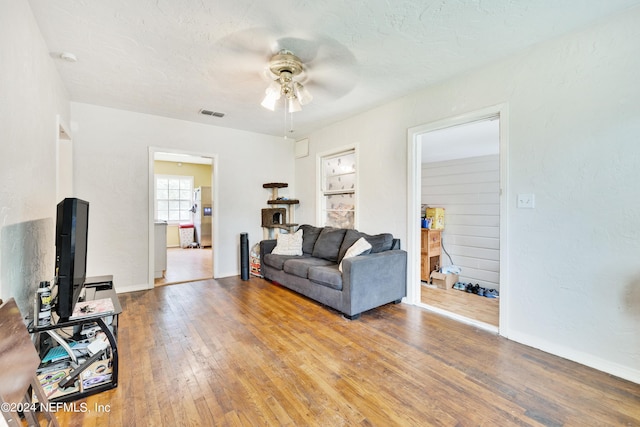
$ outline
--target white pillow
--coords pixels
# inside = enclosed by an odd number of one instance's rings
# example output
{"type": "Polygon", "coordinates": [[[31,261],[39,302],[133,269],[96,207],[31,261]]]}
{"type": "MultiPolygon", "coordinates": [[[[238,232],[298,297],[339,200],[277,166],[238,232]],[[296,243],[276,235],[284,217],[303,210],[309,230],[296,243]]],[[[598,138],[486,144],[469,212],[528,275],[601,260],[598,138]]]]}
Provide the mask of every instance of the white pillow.
{"type": "MultiPolygon", "coordinates": [[[[347,250],[343,258],[344,259],[357,256],[371,249],[372,245],[363,237],[361,237],[347,250]]],[[[341,261],[338,268],[342,273],[342,261],[341,261]]]]}
{"type": "Polygon", "coordinates": [[[296,255],[300,256],[303,254],[302,250],[303,234],[303,230],[299,230],[295,233],[291,234],[278,234],[277,239],[276,247],[272,251],[273,254],[282,255],[296,255]]]}

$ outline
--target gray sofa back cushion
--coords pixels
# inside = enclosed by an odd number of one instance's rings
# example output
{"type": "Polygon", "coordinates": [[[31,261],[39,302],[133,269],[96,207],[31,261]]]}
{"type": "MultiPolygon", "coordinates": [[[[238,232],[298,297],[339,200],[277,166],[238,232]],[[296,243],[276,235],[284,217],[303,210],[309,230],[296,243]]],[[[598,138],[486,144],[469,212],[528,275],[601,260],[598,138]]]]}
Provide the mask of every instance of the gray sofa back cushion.
{"type": "Polygon", "coordinates": [[[364,237],[372,246],[370,253],[376,253],[391,250],[393,243],[393,236],[389,233],[385,233],[376,235],[372,235],[349,229],[346,233],[341,245],[338,256],[338,260],[342,260],[342,259],[347,251],[360,237],[364,237]]]}
{"type": "Polygon", "coordinates": [[[330,261],[337,262],[341,246],[347,230],[343,229],[328,227],[324,227],[320,233],[313,249],[312,256],[318,258],[322,258],[330,261]]]}
{"type": "Polygon", "coordinates": [[[322,227],[313,227],[315,226],[305,224],[300,226],[298,230],[303,229],[303,237],[302,250],[304,254],[312,254],[316,242],[322,230],[322,227]]]}

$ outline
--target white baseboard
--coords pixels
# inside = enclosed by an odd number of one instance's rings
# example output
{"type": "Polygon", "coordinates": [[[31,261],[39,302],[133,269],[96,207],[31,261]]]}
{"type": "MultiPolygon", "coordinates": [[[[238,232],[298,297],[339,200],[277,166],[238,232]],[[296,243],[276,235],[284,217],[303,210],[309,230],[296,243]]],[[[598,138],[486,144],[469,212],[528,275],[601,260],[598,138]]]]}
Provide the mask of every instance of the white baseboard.
{"type": "Polygon", "coordinates": [[[120,286],[114,285],[117,294],[118,293],[124,293],[140,291],[144,290],[148,290],[150,289],[148,284],[144,283],[144,284],[131,285],[127,286],[120,286]]]}
{"type": "Polygon", "coordinates": [[[240,271],[236,271],[234,272],[229,272],[221,273],[219,276],[215,277],[215,279],[231,277],[237,276],[241,276],[241,272],[240,271]]]}
{"type": "Polygon", "coordinates": [[[619,364],[567,347],[546,341],[533,336],[515,331],[510,331],[508,336],[511,340],[572,361],[615,376],[635,383],[640,385],[640,370],[619,364]]]}

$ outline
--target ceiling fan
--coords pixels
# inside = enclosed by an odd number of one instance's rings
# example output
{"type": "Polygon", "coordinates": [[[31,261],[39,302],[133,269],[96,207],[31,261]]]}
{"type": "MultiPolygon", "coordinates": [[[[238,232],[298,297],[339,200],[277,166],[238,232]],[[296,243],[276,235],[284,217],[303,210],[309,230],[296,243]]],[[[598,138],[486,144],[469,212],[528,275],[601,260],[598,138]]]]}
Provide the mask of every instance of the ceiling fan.
{"type": "Polygon", "coordinates": [[[281,104],[290,112],[298,111],[312,100],[314,105],[331,102],[345,95],[355,87],[358,74],[358,67],[354,56],[349,49],[330,37],[304,34],[286,35],[266,28],[252,28],[235,32],[217,41],[213,47],[215,66],[211,69],[218,92],[227,93],[237,100],[254,101],[256,106],[262,101],[261,105],[273,111],[281,104]],[[282,99],[287,101],[283,103],[277,103],[282,99]]]}

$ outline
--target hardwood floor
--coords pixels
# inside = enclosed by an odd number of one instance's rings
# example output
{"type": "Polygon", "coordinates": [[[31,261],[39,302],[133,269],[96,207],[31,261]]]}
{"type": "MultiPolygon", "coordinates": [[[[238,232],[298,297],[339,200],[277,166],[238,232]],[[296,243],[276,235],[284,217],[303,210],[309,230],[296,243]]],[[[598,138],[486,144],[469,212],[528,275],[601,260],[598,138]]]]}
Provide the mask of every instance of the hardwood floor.
{"type": "Polygon", "coordinates": [[[421,301],[426,304],[452,312],[465,317],[486,323],[493,326],[499,326],[499,299],[491,299],[453,289],[441,289],[428,285],[422,284],[421,289],[421,301]]]}
{"type": "Polygon", "coordinates": [[[159,286],[208,279],[213,277],[212,260],[212,249],[210,248],[185,249],[181,248],[167,248],[167,269],[163,278],[157,278],[154,282],[155,286],[159,286]]]}
{"type": "Polygon", "coordinates": [[[640,425],[640,386],[516,343],[413,306],[394,303],[362,314],[359,320],[349,322],[334,311],[269,282],[253,277],[247,282],[237,277],[158,287],[153,290],[119,295],[123,310],[119,327],[120,375],[118,388],[84,399],[89,412],[57,412],[63,426],[186,426],[241,425],[336,426],[355,425],[398,426],[456,425],[581,426],[640,425]],[[109,405],[96,412],[96,405],[109,405]]]}

